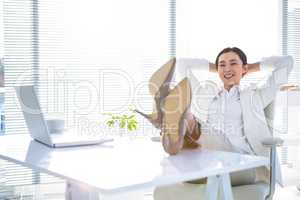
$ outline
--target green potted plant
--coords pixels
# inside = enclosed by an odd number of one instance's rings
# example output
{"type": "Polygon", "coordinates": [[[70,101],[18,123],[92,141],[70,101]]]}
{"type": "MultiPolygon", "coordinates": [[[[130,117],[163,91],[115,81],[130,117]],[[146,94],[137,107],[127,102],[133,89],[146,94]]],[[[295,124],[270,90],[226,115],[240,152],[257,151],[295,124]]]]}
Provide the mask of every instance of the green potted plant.
{"type": "Polygon", "coordinates": [[[138,124],[135,113],[136,113],[133,109],[129,109],[129,113],[125,114],[121,114],[103,113],[103,114],[108,116],[108,117],[105,122],[108,127],[112,128],[117,127],[121,129],[126,130],[130,132],[135,130],[138,128],[138,124]]]}

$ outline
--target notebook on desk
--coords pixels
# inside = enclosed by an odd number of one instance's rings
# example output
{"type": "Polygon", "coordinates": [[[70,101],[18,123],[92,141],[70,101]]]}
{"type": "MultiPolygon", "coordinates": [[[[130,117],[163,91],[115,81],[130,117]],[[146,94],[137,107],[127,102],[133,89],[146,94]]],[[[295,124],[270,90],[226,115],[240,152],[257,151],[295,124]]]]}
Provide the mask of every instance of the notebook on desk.
{"type": "Polygon", "coordinates": [[[34,86],[31,85],[27,86],[16,86],[15,89],[18,99],[19,100],[24,117],[26,123],[29,131],[32,138],[42,143],[51,147],[67,147],[72,146],[91,145],[98,144],[109,141],[112,141],[112,138],[107,137],[103,135],[97,135],[93,134],[85,135],[79,133],[79,130],[67,130],[63,132],[58,134],[52,133],[50,134],[36,94],[34,86]]]}

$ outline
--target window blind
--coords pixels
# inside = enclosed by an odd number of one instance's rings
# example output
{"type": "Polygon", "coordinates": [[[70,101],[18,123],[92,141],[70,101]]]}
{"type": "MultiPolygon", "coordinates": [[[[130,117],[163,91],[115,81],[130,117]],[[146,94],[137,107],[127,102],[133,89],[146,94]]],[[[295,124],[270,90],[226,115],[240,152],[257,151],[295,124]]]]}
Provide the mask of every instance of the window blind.
{"type": "MultiPolygon", "coordinates": [[[[294,60],[294,67],[289,78],[289,83],[294,84],[300,84],[300,0],[282,0],[282,31],[281,29],[282,37],[282,53],[285,55],[289,55],[293,56],[294,60]]],[[[300,98],[297,95],[299,91],[293,91],[297,94],[291,95],[285,94],[285,105],[282,106],[283,112],[283,124],[285,134],[296,135],[300,134],[298,126],[298,115],[300,107],[298,103],[297,105],[291,102],[295,102],[298,100],[290,98],[300,98]]],[[[299,157],[300,149],[295,147],[289,146],[291,147],[282,147],[282,153],[283,163],[290,167],[295,167],[300,168],[300,161],[299,157]]]]}
{"type": "Polygon", "coordinates": [[[3,32],[4,28],[4,25],[3,20],[4,22],[3,16],[4,6],[3,8],[4,3],[3,0],[0,0],[0,22],[1,20],[0,26],[0,30],[3,30],[1,31],[0,32],[0,58],[2,59],[4,55],[4,30],[3,32]]]}
{"type": "Polygon", "coordinates": [[[172,56],[174,56],[174,44],[176,40],[174,14],[174,1],[167,2],[155,1],[142,1],[132,0],[128,2],[117,0],[106,2],[101,2],[93,0],[75,2],[70,0],[58,1],[43,0],[39,1],[31,0],[20,1],[14,0],[5,0],[4,5],[4,28],[5,62],[6,104],[5,108],[6,126],[6,133],[27,133],[25,124],[14,94],[13,85],[18,84],[32,84],[36,85],[40,101],[46,117],[62,117],[67,120],[67,125],[73,125],[82,121],[89,121],[92,117],[92,127],[94,122],[101,122],[102,112],[111,112],[120,113],[128,110],[128,107],[136,107],[147,112],[152,111],[152,100],[148,93],[148,81],[152,73],[172,56]],[[157,15],[152,15],[154,10],[157,15]]]}
{"type": "Polygon", "coordinates": [[[282,37],[283,42],[282,44],[282,48],[283,54],[293,56],[294,60],[294,67],[290,77],[289,78],[289,82],[292,83],[300,84],[300,1],[298,0],[282,0],[283,2],[283,18],[282,37]]]}
{"type": "MultiPolygon", "coordinates": [[[[235,46],[241,48],[246,54],[248,58],[248,62],[252,63],[260,61],[263,56],[278,55],[280,51],[279,34],[279,2],[271,0],[264,0],[242,1],[236,0],[220,1],[216,0],[208,1],[201,1],[193,0],[187,1],[181,0],[177,0],[177,56],[184,57],[196,57],[205,58],[214,63],[217,55],[223,48],[235,46]]],[[[264,73],[255,73],[248,75],[242,79],[242,83],[249,84],[247,83],[256,82],[265,78],[268,73],[267,71],[264,73]]],[[[220,80],[216,74],[211,73],[203,74],[204,79],[210,79],[216,81],[220,80]]]]}
{"type": "MultiPolygon", "coordinates": [[[[1,24],[3,28],[1,30],[3,37],[3,52],[4,56],[3,61],[5,76],[4,80],[5,84],[5,101],[4,105],[5,125],[5,134],[13,134],[28,133],[23,116],[19,107],[19,103],[16,98],[15,92],[13,87],[16,85],[36,85],[38,82],[38,75],[37,71],[38,67],[38,42],[37,38],[38,34],[37,27],[37,18],[38,14],[37,9],[37,2],[34,0],[5,0],[1,2],[1,8],[3,20],[1,24]]],[[[15,164],[4,161],[0,161],[1,171],[5,181],[5,186],[15,186],[33,184],[44,183],[39,179],[43,178],[44,182],[50,182],[50,176],[40,175],[40,173],[28,168],[15,164]]]]}
{"type": "MultiPolygon", "coordinates": [[[[175,39],[174,30],[174,12],[170,10],[174,5],[174,1],[163,1],[131,0],[127,1],[117,0],[108,1],[86,0],[73,1],[69,0],[40,0],[38,6],[39,13],[38,22],[39,49],[38,53],[39,63],[39,78],[38,89],[43,108],[48,117],[60,117],[65,118],[68,126],[77,126],[98,130],[102,128],[104,119],[103,112],[126,113],[130,107],[135,107],[146,112],[151,112],[153,101],[148,92],[148,81],[152,73],[170,57],[174,55],[174,44],[175,39]]],[[[139,118],[143,124],[143,118],[139,118]]]]}
{"type": "MultiPolygon", "coordinates": [[[[28,133],[27,129],[14,92],[13,85],[35,85],[45,114],[60,114],[67,119],[67,124],[77,123],[73,116],[81,118],[95,115],[98,121],[102,111],[122,112],[120,106],[135,94],[133,102],[139,108],[147,112],[152,111],[152,100],[149,96],[147,83],[152,73],[171,56],[174,56],[174,47],[171,43],[176,41],[174,30],[174,12],[167,9],[174,9],[174,2],[146,1],[132,1],[128,2],[118,1],[83,1],[11,0],[3,0],[3,33],[3,37],[5,76],[5,100],[6,134],[28,133]],[[131,87],[136,90],[129,93],[126,85],[128,76],[132,76],[131,87]],[[90,96],[97,108],[90,107],[88,111],[90,96]]],[[[50,183],[50,178],[30,170],[25,170],[19,166],[11,165],[11,169],[19,173],[15,176],[9,176],[9,183],[13,185],[22,184],[50,183]]]]}
{"type": "Polygon", "coordinates": [[[37,25],[35,19],[37,15],[36,4],[35,0],[4,0],[3,5],[4,42],[4,56],[5,78],[4,77],[5,85],[5,103],[4,107],[5,123],[5,133],[9,134],[26,133],[27,131],[22,114],[19,108],[16,98],[13,86],[16,85],[27,85],[36,84],[37,78],[37,66],[38,62],[37,53],[37,30],[36,32],[37,25]]]}

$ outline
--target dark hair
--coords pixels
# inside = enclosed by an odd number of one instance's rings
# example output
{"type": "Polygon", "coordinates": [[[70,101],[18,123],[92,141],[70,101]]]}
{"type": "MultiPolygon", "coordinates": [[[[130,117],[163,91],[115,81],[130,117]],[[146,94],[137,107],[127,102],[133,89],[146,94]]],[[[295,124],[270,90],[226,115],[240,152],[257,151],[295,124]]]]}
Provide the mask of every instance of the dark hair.
{"type": "Polygon", "coordinates": [[[228,47],[224,49],[218,54],[218,55],[215,62],[216,67],[218,67],[219,58],[222,54],[230,52],[233,52],[237,54],[241,60],[244,66],[245,65],[247,64],[247,57],[245,53],[240,49],[236,47],[228,47]]]}

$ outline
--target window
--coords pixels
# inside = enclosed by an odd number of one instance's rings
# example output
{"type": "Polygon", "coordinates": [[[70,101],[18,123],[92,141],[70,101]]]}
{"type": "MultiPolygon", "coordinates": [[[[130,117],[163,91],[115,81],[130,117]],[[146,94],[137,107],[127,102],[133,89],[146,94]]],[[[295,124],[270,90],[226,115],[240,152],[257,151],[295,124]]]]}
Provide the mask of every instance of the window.
{"type": "Polygon", "coordinates": [[[300,84],[300,53],[299,55],[300,43],[299,39],[300,37],[300,25],[299,21],[300,17],[300,1],[298,0],[282,0],[283,2],[283,17],[282,38],[283,42],[282,45],[283,49],[283,53],[288,55],[292,55],[294,59],[295,65],[293,70],[291,74],[289,82],[291,83],[295,83],[300,84]]]}
{"type": "Polygon", "coordinates": [[[36,4],[31,0],[24,0],[20,1],[16,0],[4,0],[3,6],[4,6],[3,14],[4,30],[4,55],[5,77],[4,79],[5,83],[5,103],[4,107],[5,123],[5,133],[10,134],[23,133],[27,133],[22,113],[17,106],[17,102],[13,86],[23,84],[35,84],[37,78],[36,71],[38,62],[37,57],[36,22],[36,4]]]}
{"type": "MultiPolygon", "coordinates": [[[[3,29],[4,31],[3,23],[0,23],[0,135],[3,134],[4,134],[4,66],[3,62],[4,54],[4,34],[3,29]]],[[[0,0],[0,22],[3,22],[3,0],[0,0]]]]}
{"type": "Polygon", "coordinates": [[[169,45],[168,14],[168,2],[157,0],[150,1],[144,0],[132,0],[128,1],[116,0],[108,1],[88,0],[80,0],[76,1],[70,0],[44,0],[39,2],[39,76],[38,85],[40,98],[44,109],[48,115],[62,116],[66,119],[69,126],[76,125],[88,126],[94,128],[100,128],[102,113],[107,112],[120,113],[135,105],[141,109],[149,112],[152,108],[151,99],[148,94],[148,81],[152,72],[169,58],[168,49],[169,45]],[[140,97],[146,95],[146,99],[140,97]]]}
{"type": "MultiPolygon", "coordinates": [[[[13,87],[15,85],[29,85],[33,84],[37,86],[37,91],[46,115],[58,115],[66,118],[69,126],[76,124],[79,120],[83,123],[90,119],[89,123],[99,126],[102,112],[120,112],[128,109],[126,104],[129,98],[128,105],[138,103],[141,109],[148,111],[152,110],[152,102],[148,94],[148,80],[153,71],[169,58],[169,17],[168,10],[170,6],[168,2],[139,0],[133,0],[125,2],[121,0],[106,1],[88,0],[73,1],[69,0],[42,0],[38,1],[32,0],[4,0],[3,19],[0,28],[1,36],[3,31],[4,43],[0,42],[1,51],[0,58],[4,52],[5,78],[5,100],[6,134],[28,133],[23,116],[20,111],[13,87]],[[129,80],[132,88],[138,88],[138,94],[136,99],[129,99],[131,94],[126,85],[129,80]]],[[[49,178],[27,169],[17,168],[23,171],[29,183],[51,182],[49,178]]],[[[12,176],[10,180],[17,182],[19,177],[12,176]]]]}
{"type": "Polygon", "coordinates": [[[0,24],[0,31],[1,29],[0,34],[0,58],[3,58],[4,54],[4,31],[3,33],[4,28],[3,25],[4,27],[3,18],[3,9],[4,11],[3,4],[3,0],[0,0],[0,11],[1,9],[0,15],[0,19],[1,23],[0,24]]]}
{"type": "MultiPolygon", "coordinates": [[[[289,83],[296,84],[300,84],[300,0],[282,0],[282,42],[283,54],[288,55],[292,55],[294,59],[294,68],[289,78],[289,83]]],[[[300,106],[299,101],[300,95],[300,91],[285,92],[282,98],[285,104],[283,107],[285,109],[283,113],[283,122],[286,132],[290,135],[286,136],[292,140],[300,136],[299,116],[300,106]]],[[[300,150],[299,146],[293,146],[283,147],[282,150],[283,163],[285,164],[287,168],[293,168],[299,171],[300,167],[300,161],[299,156],[300,150]]],[[[299,180],[299,175],[292,173],[293,177],[289,177],[291,181],[297,177],[299,180]]]]}
{"type": "MultiPolygon", "coordinates": [[[[279,2],[272,0],[260,0],[244,1],[234,0],[220,1],[216,0],[206,1],[188,0],[190,1],[181,0],[177,0],[177,56],[186,57],[198,57],[205,58],[214,63],[217,55],[223,48],[236,46],[240,48],[247,54],[249,64],[259,61],[262,56],[278,55],[280,51],[280,36],[279,32],[280,24],[278,23],[279,17],[279,2]]],[[[246,76],[242,81],[256,81],[263,78],[267,74],[258,73],[246,76]]],[[[209,77],[215,80],[220,80],[213,74],[209,73],[204,76],[209,77]]]]}

